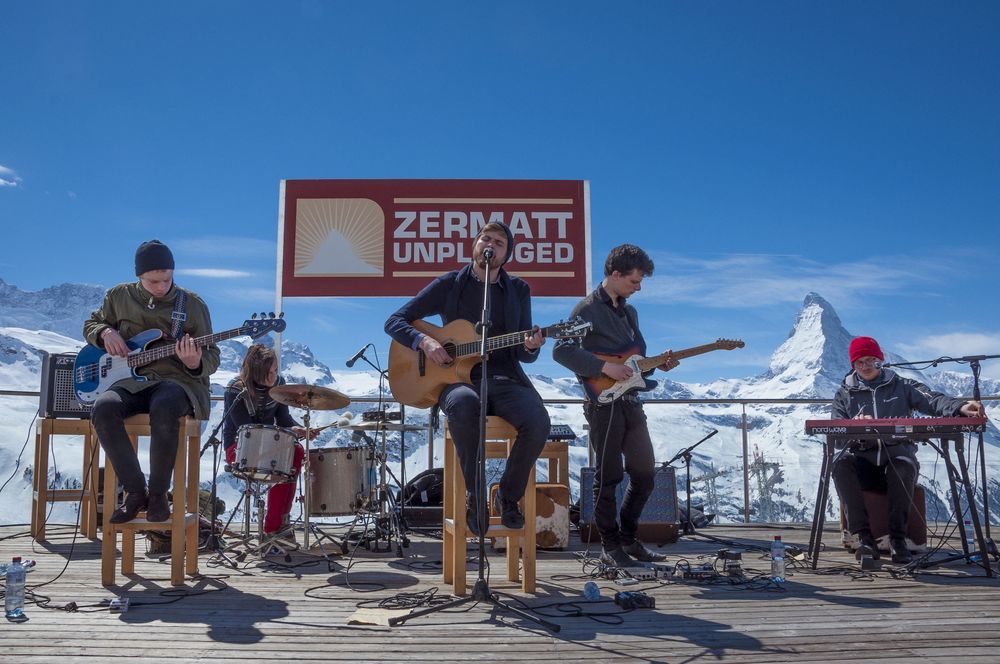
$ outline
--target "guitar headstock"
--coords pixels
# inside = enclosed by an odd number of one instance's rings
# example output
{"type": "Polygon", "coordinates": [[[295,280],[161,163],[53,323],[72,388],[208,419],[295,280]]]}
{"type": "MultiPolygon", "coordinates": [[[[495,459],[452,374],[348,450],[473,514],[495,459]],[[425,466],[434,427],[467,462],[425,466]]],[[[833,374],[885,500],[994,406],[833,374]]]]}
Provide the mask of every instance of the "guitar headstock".
{"type": "Polygon", "coordinates": [[[284,331],[286,327],[286,322],[283,318],[283,312],[276,315],[274,312],[262,312],[258,315],[257,313],[252,314],[251,318],[245,321],[241,327],[241,331],[255,339],[259,338],[271,332],[279,333],[284,331]]]}
{"type": "Polygon", "coordinates": [[[547,328],[547,336],[554,339],[582,338],[592,329],[592,323],[585,321],[580,317],[576,317],[568,321],[563,321],[547,328]]]}
{"type": "Polygon", "coordinates": [[[745,343],[741,340],[725,339],[720,338],[714,343],[718,348],[724,350],[731,350],[744,347],[745,343]]]}

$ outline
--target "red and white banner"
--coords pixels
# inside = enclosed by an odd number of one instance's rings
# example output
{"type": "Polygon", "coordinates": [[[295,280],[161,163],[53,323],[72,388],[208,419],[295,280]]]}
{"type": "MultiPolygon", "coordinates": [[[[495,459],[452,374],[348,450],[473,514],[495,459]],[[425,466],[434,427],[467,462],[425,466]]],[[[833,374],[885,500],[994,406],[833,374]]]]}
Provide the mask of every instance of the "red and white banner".
{"type": "Polygon", "coordinates": [[[436,276],[469,263],[472,241],[486,223],[500,220],[509,226],[515,238],[515,254],[504,269],[528,281],[535,296],[584,296],[590,285],[589,187],[586,181],[544,180],[282,180],[279,209],[279,297],[314,296],[412,296],[436,276]]]}

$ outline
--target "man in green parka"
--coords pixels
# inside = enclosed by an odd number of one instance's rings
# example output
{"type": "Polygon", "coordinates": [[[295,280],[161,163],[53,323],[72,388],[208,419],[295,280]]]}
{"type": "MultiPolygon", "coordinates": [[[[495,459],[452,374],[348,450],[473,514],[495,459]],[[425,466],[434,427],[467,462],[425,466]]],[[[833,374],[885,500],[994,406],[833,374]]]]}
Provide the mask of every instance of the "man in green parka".
{"type": "Polygon", "coordinates": [[[163,332],[163,339],[153,345],[174,345],[174,352],[134,371],[142,378],[127,378],[119,381],[98,396],[93,405],[91,418],[99,439],[127,494],[124,503],[111,516],[112,523],[123,523],[132,520],[145,508],[148,521],[166,521],[170,515],[167,492],[177,450],[180,416],[193,415],[198,419],[208,419],[210,408],[209,377],[219,367],[220,355],[218,347],[212,344],[200,348],[194,338],[212,334],[211,320],[207,305],[194,293],[180,288],[173,282],[174,260],[169,248],[156,239],[140,244],[134,256],[137,281],[117,285],[108,291],[102,304],[83,325],[85,340],[112,355],[123,357],[130,351],[125,341],[148,329],[163,332]],[[140,413],[149,413],[151,430],[149,486],[146,480],[124,426],[124,418],[140,413]],[[179,292],[187,301],[177,306],[179,292]],[[173,319],[181,320],[175,327],[173,319]]]}

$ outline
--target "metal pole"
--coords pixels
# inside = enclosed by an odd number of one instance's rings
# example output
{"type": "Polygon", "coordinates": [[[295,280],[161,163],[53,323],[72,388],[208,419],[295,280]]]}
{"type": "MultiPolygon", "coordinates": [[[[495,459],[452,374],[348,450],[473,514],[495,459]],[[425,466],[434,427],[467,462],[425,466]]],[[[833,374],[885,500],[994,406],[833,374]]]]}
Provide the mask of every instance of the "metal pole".
{"type": "Polygon", "coordinates": [[[748,441],[748,424],[746,410],[746,404],[741,404],[742,410],[741,428],[742,434],[743,474],[744,512],[744,524],[750,523],[750,503],[749,480],[749,464],[748,441]]]}

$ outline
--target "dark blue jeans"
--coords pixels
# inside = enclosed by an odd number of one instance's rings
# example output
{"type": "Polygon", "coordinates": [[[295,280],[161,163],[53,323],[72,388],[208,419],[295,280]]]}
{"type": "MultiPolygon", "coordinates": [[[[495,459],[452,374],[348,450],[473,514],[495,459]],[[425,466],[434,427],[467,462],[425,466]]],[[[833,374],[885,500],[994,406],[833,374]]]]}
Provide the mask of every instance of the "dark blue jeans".
{"type": "MultiPolygon", "coordinates": [[[[493,376],[488,385],[487,414],[501,417],[511,424],[518,433],[499,484],[501,494],[505,499],[518,500],[523,496],[528,479],[545,444],[550,430],[549,416],[537,392],[506,376],[493,376]]],[[[450,385],[442,392],[439,402],[440,409],[445,413],[468,490],[480,496],[484,495],[483,486],[476,481],[478,469],[480,397],[478,380],[473,385],[459,384],[450,385]]]]}
{"type": "Polygon", "coordinates": [[[594,488],[595,522],[605,548],[614,548],[635,539],[642,511],[654,488],[655,474],[655,458],[646,418],[641,402],[631,397],[626,397],[606,405],[597,405],[591,402],[584,403],[584,413],[589,425],[590,444],[594,451],[596,462],[594,488]],[[630,479],[620,510],[616,510],[616,488],[623,479],[626,470],[630,479]]]}
{"type": "Polygon", "coordinates": [[[136,414],[149,413],[151,434],[149,492],[154,493],[164,493],[168,490],[177,450],[179,429],[179,417],[192,414],[192,407],[182,387],[173,382],[161,382],[134,394],[123,389],[113,387],[97,397],[92,410],[91,419],[101,445],[115,470],[121,484],[128,493],[146,491],[146,481],[124,425],[124,419],[136,414]]]}

